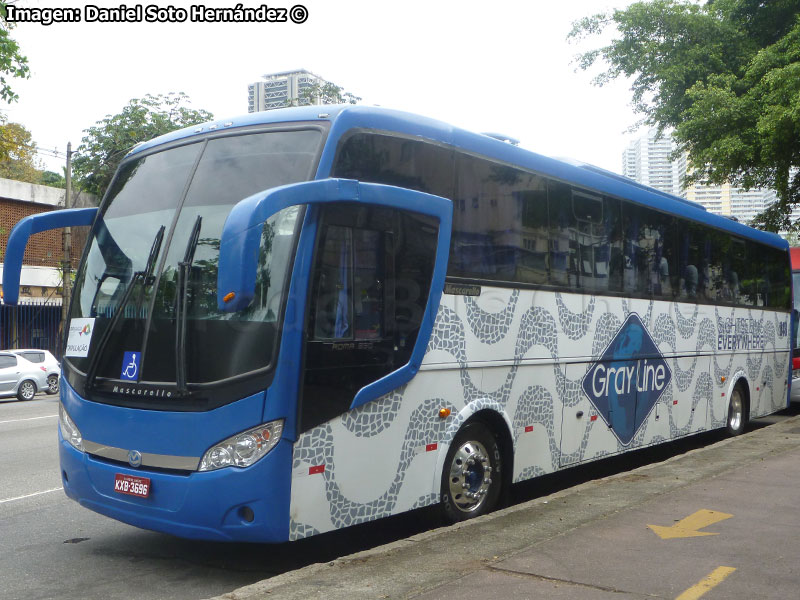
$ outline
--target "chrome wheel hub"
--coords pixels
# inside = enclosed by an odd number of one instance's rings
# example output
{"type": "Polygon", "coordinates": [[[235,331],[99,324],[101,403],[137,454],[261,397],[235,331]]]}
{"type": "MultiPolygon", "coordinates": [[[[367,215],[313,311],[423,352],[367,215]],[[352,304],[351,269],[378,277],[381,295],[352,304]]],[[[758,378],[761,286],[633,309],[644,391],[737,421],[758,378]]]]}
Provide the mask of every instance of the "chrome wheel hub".
{"type": "Polygon", "coordinates": [[[737,390],[732,395],[730,400],[729,415],[729,425],[733,430],[737,430],[742,426],[744,406],[741,393],[737,390]]]}
{"type": "Polygon", "coordinates": [[[488,454],[483,445],[475,441],[468,441],[458,448],[451,461],[449,476],[449,488],[456,507],[463,512],[472,512],[478,509],[486,499],[488,491],[492,483],[491,475],[492,469],[488,454]]]}

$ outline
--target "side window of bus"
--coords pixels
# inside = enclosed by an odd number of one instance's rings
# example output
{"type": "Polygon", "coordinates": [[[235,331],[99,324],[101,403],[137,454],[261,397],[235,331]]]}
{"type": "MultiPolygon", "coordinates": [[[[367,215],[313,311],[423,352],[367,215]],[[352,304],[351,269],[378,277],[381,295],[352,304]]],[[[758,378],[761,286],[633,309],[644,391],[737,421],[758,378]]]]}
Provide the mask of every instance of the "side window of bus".
{"type": "Polygon", "coordinates": [[[721,263],[719,271],[715,275],[715,281],[714,286],[717,291],[717,300],[727,303],[736,304],[749,304],[749,296],[746,289],[742,287],[741,278],[746,272],[745,242],[742,240],[721,232],[715,232],[714,250],[721,263]]]}
{"type": "Polygon", "coordinates": [[[323,340],[377,339],[383,337],[385,328],[384,319],[384,293],[387,256],[391,255],[392,235],[387,232],[330,225],[324,229],[323,240],[319,251],[316,302],[314,313],[314,339],[323,340]]]}
{"type": "Polygon", "coordinates": [[[762,251],[766,254],[765,269],[765,281],[764,283],[767,295],[765,306],[777,309],[789,309],[791,306],[791,294],[790,285],[791,279],[790,266],[785,251],[779,250],[774,248],[764,247],[762,251]]]}
{"type": "Polygon", "coordinates": [[[339,145],[331,177],[354,179],[361,181],[403,187],[448,198],[453,198],[454,165],[453,150],[436,145],[395,136],[363,132],[359,132],[345,138],[339,145]]]}
{"type": "Polygon", "coordinates": [[[503,281],[514,281],[526,283],[546,283],[548,275],[547,244],[547,195],[546,182],[542,177],[502,164],[460,153],[457,157],[457,183],[453,198],[455,209],[450,261],[448,273],[454,276],[503,281]]]}
{"type": "Polygon", "coordinates": [[[734,263],[736,266],[736,274],[738,281],[739,296],[737,304],[748,306],[758,306],[758,274],[760,270],[759,265],[760,259],[757,247],[750,242],[742,240],[739,244],[733,247],[734,252],[733,257],[737,258],[736,250],[739,249],[741,253],[738,257],[738,264],[734,263]]]}
{"type": "Polygon", "coordinates": [[[748,278],[750,293],[753,305],[759,307],[764,307],[768,306],[769,298],[769,278],[767,272],[767,261],[769,257],[766,253],[766,248],[757,245],[751,242],[747,242],[747,253],[750,269],[748,278]]]}
{"type": "Polygon", "coordinates": [[[623,288],[623,277],[625,264],[623,252],[624,244],[624,232],[622,214],[622,204],[618,199],[604,196],[603,224],[605,232],[604,246],[606,246],[609,259],[608,266],[609,273],[608,278],[608,290],[612,292],[621,292],[623,288]]]}
{"type": "Polygon", "coordinates": [[[578,287],[577,264],[578,255],[577,222],[572,205],[572,188],[567,184],[548,180],[549,231],[550,259],[550,283],[561,286],[578,287]]]}
{"type": "Polygon", "coordinates": [[[579,190],[572,189],[572,209],[576,220],[577,254],[577,271],[579,275],[578,285],[582,289],[596,292],[609,291],[609,270],[611,254],[608,225],[612,222],[614,215],[606,215],[603,197],[599,195],[579,190]]]}
{"type": "MultiPolygon", "coordinates": [[[[623,291],[657,299],[672,300],[679,290],[679,281],[674,241],[677,227],[673,218],[652,209],[628,203],[623,208],[625,237],[624,248],[623,291]]],[[[697,289],[693,285],[691,293],[696,297],[697,289]]]]}
{"type": "Polygon", "coordinates": [[[427,303],[433,271],[439,224],[432,218],[406,211],[342,203],[323,207],[320,216],[320,234],[312,276],[311,291],[306,328],[305,368],[301,414],[301,429],[306,430],[346,412],[360,389],[406,364],[414,347],[427,303]]]}
{"type": "Polygon", "coordinates": [[[546,283],[549,278],[549,256],[548,209],[546,180],[540,177],[535,177],[527,190],[514,191],[514,197],[522,202],[522,235],[521,256],[518,271],[519,281],[526,283],[546,283]]]}
{"type": "Polygon", "coordinates": [[[706,280],[709,244],[708,246],[706,233],[700,226],[690,223],[682,226],[679,235],[679,247],[678,251],[679,263],[679,277],[678,298],[682,300],[693,301],[705,300],[706,280]]]}

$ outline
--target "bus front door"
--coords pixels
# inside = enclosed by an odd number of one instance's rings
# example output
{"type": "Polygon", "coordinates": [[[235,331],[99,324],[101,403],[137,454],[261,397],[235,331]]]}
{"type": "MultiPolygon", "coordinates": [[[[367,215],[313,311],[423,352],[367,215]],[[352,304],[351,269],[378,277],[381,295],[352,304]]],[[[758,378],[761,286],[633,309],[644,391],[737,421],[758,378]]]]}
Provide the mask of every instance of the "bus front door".
{"type": "MultiPolygon", "coordinates": [[[[221,239],[218,278],[218,307],[230,313],[246,308],[254,296],[257,257],[263,225],[270,216],[292,205],[306,205],[311,209],[305,223],[316,231],[313,250],[301,239],[291,293],[300,306],[305,302],[302,348],[304,368],[300,378],[300,404],[298,434],[401,387],[416,374],[425,353],[443,289],[449,249],[453,202],[443,198],[403,188],[338,179],[328,179],[290,185],[260,193],[238,202],[226,220],[221,239]],[[307,255],[312,255],[310,268],[304,265],[307,255]]],[[[297,360],[289,356],[287,363],[297,364],[297,360]]],[[[284,331],[284,344],[291,331],[284,331]]]]}

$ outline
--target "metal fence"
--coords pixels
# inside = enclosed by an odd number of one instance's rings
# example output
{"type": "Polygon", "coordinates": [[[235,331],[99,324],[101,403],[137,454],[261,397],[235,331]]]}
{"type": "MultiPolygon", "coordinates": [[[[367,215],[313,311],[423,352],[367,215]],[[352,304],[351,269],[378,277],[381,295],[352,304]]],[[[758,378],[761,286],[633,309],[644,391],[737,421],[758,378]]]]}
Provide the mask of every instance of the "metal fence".
{"type": "Polygon", "coordinates": [[[42,299],[29,301],[18,306],[0,305],[0,349],[36,348],[48,350],[56,356],[60,355],[60,333],[62,310],[61,301],[48,300],[42,299]]]}

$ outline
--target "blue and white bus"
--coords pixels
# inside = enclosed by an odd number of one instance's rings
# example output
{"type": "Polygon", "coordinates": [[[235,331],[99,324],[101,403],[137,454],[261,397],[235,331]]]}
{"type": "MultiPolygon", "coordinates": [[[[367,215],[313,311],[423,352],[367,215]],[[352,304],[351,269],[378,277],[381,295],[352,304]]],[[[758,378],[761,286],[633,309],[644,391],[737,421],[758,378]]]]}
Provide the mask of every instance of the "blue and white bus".
{"type": "Polygon", "coordinates": [[[279,109],[177,131],[136,147],[123,161],[99,209],[66,210],[30,217],[16,226],[9,243],[4,274],[5,302],[15,302],[22,253],[30,234],[60,226],[92,225],[77,277],[63,359],[59,443],[64,491],[83,506],[132,525],[191,538],[269,542],[294,540],[437,503],[451,522],[480,515],[500,504],[511,484],[582,463],[720,427],[741,434],[749,419],[785,408],[790,378],[791,284],[788,245],[778,237],[708,213],[702,207],[595,168],[553,160],[504,142],[416,116],[379,108],[350,106],[279,109]]]}

